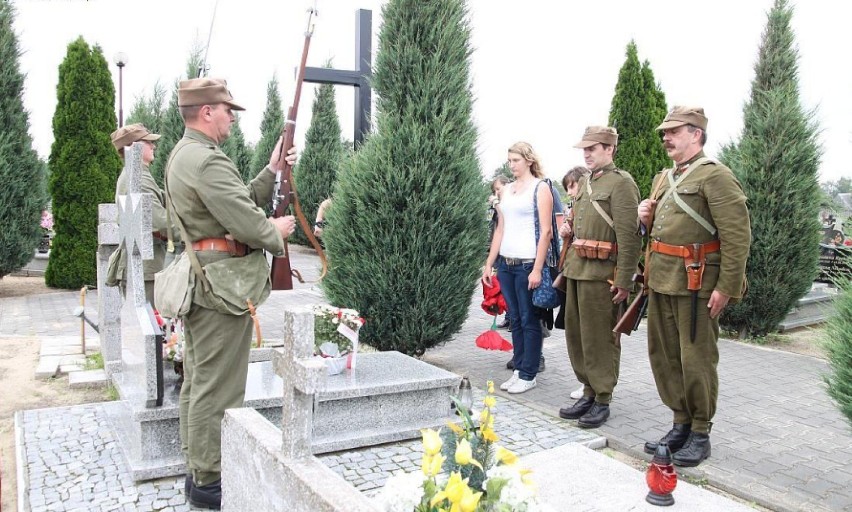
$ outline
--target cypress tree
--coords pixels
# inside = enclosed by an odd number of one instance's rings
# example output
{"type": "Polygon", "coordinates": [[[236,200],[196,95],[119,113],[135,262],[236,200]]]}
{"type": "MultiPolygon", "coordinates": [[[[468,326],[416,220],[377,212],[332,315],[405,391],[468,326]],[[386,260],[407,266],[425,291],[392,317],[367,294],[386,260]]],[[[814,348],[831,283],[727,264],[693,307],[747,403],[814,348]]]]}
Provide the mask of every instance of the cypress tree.
{"type": "Polygon", "coordinates": [[[762,38],[750,97],[744,107],[744,128],[740,140],[723,148],[721,160],[735,172],[749,201],[752,235],[751,251],[747,267],[749,292],[740,303],[726,309],[721,319],[723,327],[739,332],[741,336],[762,336],[774,330],[799,299],[809,291],[818,271],[819,227],[818,215],[820,191],[817,179],[821,153],[817,140],[818,129],[812,112],[806,112],[801,105],[798,83],[798,55],[791,26],[793,11],[786,0],[776,0],[768,15],[768,22],[762,38]]]}
{"type": "Polygon", "coordinates": [[[23,92],[24,76],[19,69],[19,58],[21,54],[13,27],[14,9],[7,0],[0,0],[0,90],[4,91],[0,99],[0,125],[3,130],[0,137],[0,201],[0,278],[26,265],[32,258],[41,236],[39,223],[42,209],[46,203],[44,167],[32,146],[32,140],[28,133],[29,119],[23,104],[23,92]]]}
{"type": "MultiPolygon", "coordinates": [[[[178,90],[180,79],[176,79],[174,83],[170,100],[162,119],[162,124],[159,133],[161,137],[158,141],[158,146],[154,160],[149,169],[153,177],[160,187],[163,187],[163,173],[170,154],[177,142],[183,137],[185,126],[178,107],[178,90]]],[[[191,50],[186,65],[186,75],[187,79],[197,78],[199,70],[202,64],[203,48],[197,40],[191,50]]]]}
{"type": "Polygon", "coordinates": [[[625,62],[620,70],[609,116],[609,125],[616,128],[619,134],[619,144],[614,159],[616,166],[631,173],[640,191],[641,197],[648,197],[653,178],[661,169],[672,166],[655,129],[662,121],[666,113],[665,95],[656,83],[648,60],[640,66],[636,43],[632,41],[627,46],[625,62]]]}
{"type": "Polygon", "coordinates": [[[827,352],[830,367],[830,371],[825,378],[829,395],[833,398],[840,410],[852,425],[852,281],[847,278],[840,280],[837,284],[841,292],[834,301],[834,312],[827,323],[825,348],[827,352]]]}
{"type": "Polygon", "coordinates": [[[45,279],[48,286],[63,288],[77,288],[85,284],[96,285],[95,255],[97,250],[97,211],[99,203],[108,203],[114,201],[114,188],[122,163],[110,140],[110,133],[116,129],[117,122],[114,110],[115,91],[107,63],[99,46],[90,47],[81,36],[68,46],[66,57],[59,67],[59,79],[57,87],[58,102],[53,121],[54,140],[49,158],[50,174],[49,183],[53,206],[55,235],[45,279]]]}
{"type": "Polygon", "coordinates": [[[271,154],[281,134],[283,128],[284,118],[280,94],[278,89],[279,85],[277,78],[274,74],[267,87],[267,101],[260,126],[261,136],[256,146],[254,153],[251,167],[252,172],[256,173],[267,165],[271,154]]]}
{"type": "Polygon", "coordinates": [[[328,217],[330,224],[324,235],[330,262],[329,274],[324,281],[325,292],[333,303],[358,309],[367,320],[362,332],[363,340],[383,350],[398,350],[415,356],[444,341],[459,330],[466,317],[483,261],[488,229],[482,218],[487,195],[476,154],[476,132],[472,119],[472,95],[470,85],[470,29],[464,0],[390,0],[383,8],[383,20],[373,82],[377,95],[377,132],[364,142],[339,175],[328,217]]]}
{"type": "Polygon", "coordinates": [[[125,124],[142,123],[150,132],[159,134],[162,130],[165,116],[165,107],[166,89],[159,81],[154,84],[152,92],[150,96],[142,95],[136,98],[135,102],[127,119],[125,124]]]}
{"type": "MultiPolygon", "coordinates": [[[[341,130],[336,108],[333,84],[322,84],[318,88],[312,107],[312,119],[306,135],[304,150],[294,171],[294,179],[296,183],[301,207],[308,223],[312,225],[321,202],[331,196],[338,170],[345,153],[341,140],[341,130]]],[[[308,239],[299,224],[291,238],[294,243],[309,244],[308,239]]]]}
{"type": "Polygon", "coordinates": [[[222,143],[221,148],[224,153],[231,159],[239,171],[244,182],[248,183],[257,174],[257,170],[252,170],[251,166],[252,158],[252,153],[246,143],[244,134],[240,125],[240,118],[239,114],[235,114],[235,121],[231,127],[230,136],[222,143]]]}

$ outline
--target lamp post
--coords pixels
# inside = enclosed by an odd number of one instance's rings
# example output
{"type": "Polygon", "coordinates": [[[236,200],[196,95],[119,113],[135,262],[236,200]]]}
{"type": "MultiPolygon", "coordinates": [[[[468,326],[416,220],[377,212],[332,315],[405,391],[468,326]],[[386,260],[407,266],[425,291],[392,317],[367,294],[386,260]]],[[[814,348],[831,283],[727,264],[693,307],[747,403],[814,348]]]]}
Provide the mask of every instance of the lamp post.
{"type": "Polygon", "coordinates": [[[123,78],[122,74],[123,68],[127,63],[128,59],[127,55],[123,52],[117,52],[114,57],[114,63],[118,66],[119,70],[119,109],[118,126],[121,127],[123,126],[123,107],[122,98],[123,78]]]}

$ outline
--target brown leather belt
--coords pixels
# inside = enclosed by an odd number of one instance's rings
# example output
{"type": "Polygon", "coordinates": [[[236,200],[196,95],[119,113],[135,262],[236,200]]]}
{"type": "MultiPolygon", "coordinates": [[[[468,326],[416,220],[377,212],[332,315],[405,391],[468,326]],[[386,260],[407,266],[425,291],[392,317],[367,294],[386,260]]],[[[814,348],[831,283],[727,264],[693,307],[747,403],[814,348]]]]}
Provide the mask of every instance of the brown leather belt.
{"type": "Polygon", "coordinates": [[[198,251],[210,251],[227,252],[232,256],[241,257],[246,255],[249,251],[246,245],[231,238],[205,238],[192,243],[193,250],[198,251]]]}
{"type": "MultiPolygon", "coordinates": [[[[667,255],[679,257],[686,259],[695,260],[694,250],[692,245],[686,245],[682,246],[666,244],[652,239],[650,249],[651,251],[667,255]]],[[[720,240],[714,240],[700,246],[701,250],[704,254],[718,252],[720,249],[720,240]]]]}

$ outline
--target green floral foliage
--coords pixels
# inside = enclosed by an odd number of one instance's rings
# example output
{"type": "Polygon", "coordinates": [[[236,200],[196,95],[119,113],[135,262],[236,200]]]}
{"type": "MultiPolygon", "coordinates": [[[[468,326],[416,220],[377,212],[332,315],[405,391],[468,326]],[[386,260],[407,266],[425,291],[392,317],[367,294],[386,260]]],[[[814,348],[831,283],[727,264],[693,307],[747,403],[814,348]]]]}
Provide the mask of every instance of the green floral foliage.
{"type": "Polygon", "coordinates": [[[16,36],[12,29],[14,13],[12,6],[7,0],[0,0],[0,90],[4,91],[0,97],[0,175],[0,242],[0,278],[26,265],[32,258],[42,233],[40,226],[41,212],[47,202],[45,190],[45,169],[32,146],[32,140],[28,133],[29,123],[28,115],[23,105],[23,92],[24,76],[19,69],[19,58],[21,54],[16,36]]]}
{"type": "Polygon", "coordinates": [[[395,350],[416,355],[449,339],[464,322],[485,256],[487,226],[482,214],[487,195],[476,154],[476,132],[472,119],[472,95],[470,87],[470,34],[466,4],[460,0],[392,0],[385,4],[373,82],[377,96],[377,131],[362,144],[350,162],[340,170],[328,216],[329,226],[323,234],[331,265],[323,286],[331,302],[358,309],[367,321],[361,333],[363,341],[382,350],[395,350]]]}
{"type": "Polygon", "coordinates": [[[842,291],[834,302],[835,310],[828,322],[826,331],[827,337],[825,346],[827,351],[831,370],[826,379],[829,394],[835,401],[841,411],[852,425],[852,281],[847,279],[839,282],[837,287],[842,291]]]}
{"type": "Polygon", "coordinates": [[[81,37],[68,46],[66,57],[60,66],[57,90],[58,101],[53,120],[54,141],[49,160],[51,172],[49,179],[55,234],[45,280],[49,286],[61,288],[75,288],[96,284],[96,267],[98,204],[114,202],[114,187],[122,163],[110,140],[110,134],[118,127],[114,109],[115,91],[107,63],[99,46],[90,47],[81,37]]]}
{"type": "Polygon", "coordinates": [[[798,55],[791,26],[793,11],[786,0],[777,0],[770,12],[760,47],[750,99],[744,107],[744,129],[740,140],[723,148],[721,160],[737,174],[748,200],[751,220],[752,244],[747,269],[749,292],[739,304],[726,308],[721,319],[723,328],[736,331],[743,337],[762,336],[774,330],[800,298],[808,292],[817,273],[820,230],[818,211],[821,194],[817,180],[821,153],[817,140],[818,128],[811,112],[806,112],[801,105],[798,83],[798,55]]]}
{"type": "Polygon", "coordinates": [[[619,134],[619,144],[614,159],[616,166],[631,173],[640,191],[641,197],[648,197],[654,176],[663,169],[672,166],[659,137],[655,129],[662,121],[667,111],[665,95],[656,83],[648,60],[640,66],[636,44],[632,41],[627,45],[626,60],[620,71],[609,115],[609,125],[616,128],[619,134]]]}
{"type": "MultiPolygon", "coordinates": [[[[336,179],[338,169],[347,154],[341,142],[341,130],[336,108],[334,88],[331,84],[323,84],[318,87],[313,106],[311,123],[306,134],[304,151],[294,170],[294,176],[302,210],[312,228],[320,203],[331,196],[336,179]]],[[[294,243],[305,244],[309,243],[301,227],[297,224],[297,228],[291,238],[294,243]]]]}

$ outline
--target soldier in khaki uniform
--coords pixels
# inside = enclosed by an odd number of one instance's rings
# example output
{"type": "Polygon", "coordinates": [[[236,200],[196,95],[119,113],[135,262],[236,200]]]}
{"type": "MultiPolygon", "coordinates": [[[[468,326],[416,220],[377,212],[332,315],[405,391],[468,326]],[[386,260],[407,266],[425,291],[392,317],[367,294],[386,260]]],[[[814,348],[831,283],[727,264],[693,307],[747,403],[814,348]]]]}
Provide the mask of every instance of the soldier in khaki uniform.
{"type": "MultiPolygon", "coordinates": [[[[144,143],[142,158],[143,166],[142,171],[141,192],[152,194],[152,212],[153,242],[154,256],[152,260],[143,261],[146,299],[155,308],[153,297],[153,290],[154,274],[164,268],[168,225],[163,191],[159,187],[150,173],[149,166],[154,159],[155,143],[161,135],[151,133],[141,122],[124,126],[111,134],[111,139],[123,160],[125,147],[140,141],[144,143]]],[[[126,253],[122,250],[115,256],[116,260],[115,282],[124,288],[123,283],[127,265],[126,253]]],[[[128,177],[123,169],[117,180],[115,198],[118,203],[118,196],[128,194],[128,177]]],[[[106,284],[112,285],[112,281],[106,284]]]]}
{"type": "MultiPolygon", "coordinates": [[[[222,297],[239,293],[235,289],[262,289],[268,295],[269,269],[261,249],[283,257],[285,240],[295,229],[294,217],[267,218],[261,206],[271,200],[276,172],[271,165],[279,159],[280,143],[275,149],[268,165],[248,185],[244,184],[236,167],[220,148],[220,144],[229,136],[235,110],[245,110],[234,102],[224,80],[201,78],[180,82],[177,101],[186,126],[185,134],[172,151],[165,175],[166,191],[185,230],[188,239],[202,266],[229,264],[232,271],[260,264],[260,271],[241,277],[254,283],[221,281],[219,291],[207,291],[196,281],[191,309],[184,319],[186,341],[185,378],[180,397],[180,427],[182,447],[191,473],[186,485],[191,505],[218,509],[221,501],[221,423],[226,409],[243,406],[252,331],[252,318],[245,310],[235,313],[224,307],[222,297]]],[[[295,154],[290,154],[288,161],[295,162],[295,154]]]]}
{"type": "Polygon", "coordinates": [[[590,125],[575,147],[583,149],[585,161],[592,174],[581,178],[573,210],[573,228],[576,238],[566,257],[563,271],[567,280],[565,326],[566,340],[571,363],[578,380],[584,385],[583,396],[574,404],[560,409],[559,417],[578,420],[578,425],[585,428],[597,428],[607,420],[610,414],[609,406],[618,377],[621,349],[612,331],[617,321],[619,305],[627,299],[640,254],[641,240],[637,233],[636,209],[639,199],[639,190],[630,174],[615,167],[613,159],[619,136],[614,128],[590,125]]]}
{"type": "MultiPolygon", "coordinates": [[[[719,330],[718,317],[730,300],[742,297],[746,264],[750,243],[750,224],[745,195],[730,169],[705,157],[703,147],[706,142],[707,119],[702,108],[675,106],[657,129],[663,133],[663,144],[676,166],[659,174],[654,180],[651,196],[640,204],[638,211],[643,231],[649,232],[649,254],[646,270],[649,288],[648,321],[648,346],[650,362],[661,399],[673,412],[673,428],[659,441],[666,442],[674,454],[673,462],[681,466],[696,466],[710,455],[709,433],[716,408],[718,389],[717,365],[719,357],[717,345],[719,330]]],[[[657,449],[658,442],[647,442],[644,450],[651,454],[657,449]]]]}

